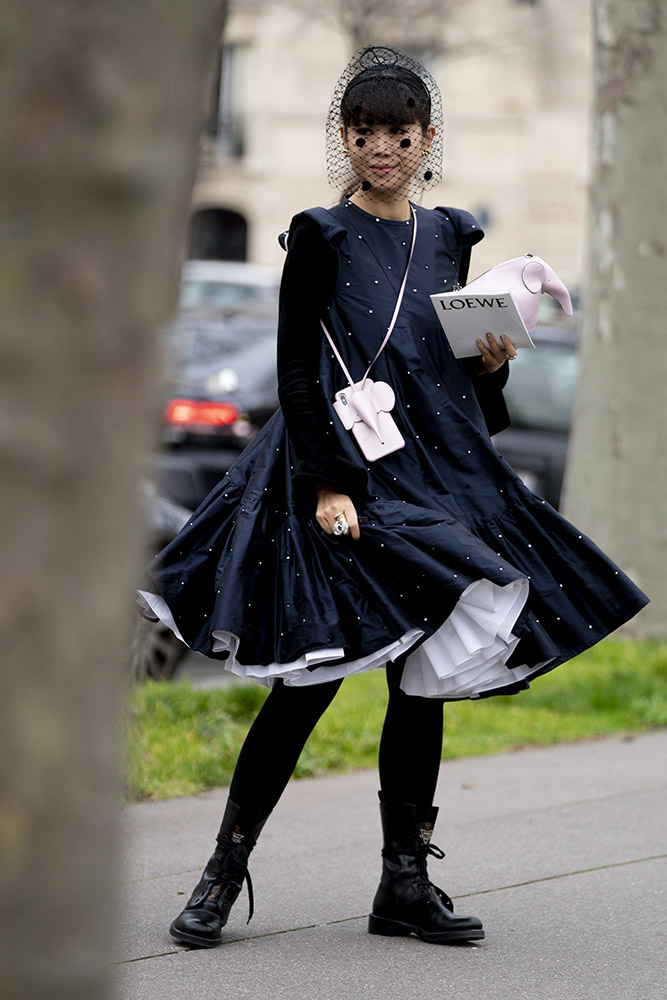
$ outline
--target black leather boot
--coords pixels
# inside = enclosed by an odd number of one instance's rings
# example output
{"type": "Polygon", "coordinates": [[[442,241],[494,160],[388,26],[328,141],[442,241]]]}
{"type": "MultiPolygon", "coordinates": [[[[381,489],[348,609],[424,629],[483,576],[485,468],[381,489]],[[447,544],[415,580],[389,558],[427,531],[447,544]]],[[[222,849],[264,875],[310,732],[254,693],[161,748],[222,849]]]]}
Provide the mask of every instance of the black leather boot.
{"type": "Polygon", "coordinates": [[[241,815],[240,807],[229,799],[217,839],[217,846],[185,908],[171,924],[169,934],[178,941],[196,947],[214,947],[221,943],[221,931],[227,922],[231,909],[241,890],[244,881],[248,883],[249,905],[248,923],[253,915],[253,900],[252,885],[247,864],[249,855],[269,814],[260,812],[249,817],[241,815]]]}
{"type": "Polygon", "coordinates": [[[484,933],[481,922],[475,917],[454,915],[451,898],[427,878],[427,855],[442,859],[445,853],[429,843],[437,815],[437,808],[431,808],[428,820],[418,822],[415,805],[402,803],[388,803],[381,801],[380,805],[384,843],[382,852],[383,862],[382,876],[374,901],[368,927],[369,933],[390,936],[415,934],[427,942],[439,943],[483,939],[484,933]]]}

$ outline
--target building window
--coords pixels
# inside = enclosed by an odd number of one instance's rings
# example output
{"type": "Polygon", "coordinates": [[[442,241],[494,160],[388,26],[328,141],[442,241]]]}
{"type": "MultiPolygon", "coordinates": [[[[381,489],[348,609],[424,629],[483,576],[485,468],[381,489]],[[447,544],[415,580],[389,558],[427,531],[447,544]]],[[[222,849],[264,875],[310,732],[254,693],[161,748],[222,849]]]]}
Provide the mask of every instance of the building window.
{"type": "Polygon", "coordinates": [[[206,132],[210,136],[219,155],[224,157],[241,158],[244,153],[244,123],[242,111],[242,70],[244,54],[244,47],[236,44],[224,44],[221,49],[216,72],[214,76],[213,90],[206,132]]]}
{"type": "Polygon", "coordinates": [[[247,224],[245,218],[237,212],[222,208],[208,208],[195,211],[190,222],[188,255],[189,259],[245,261],[247,252],[247,224]]]}

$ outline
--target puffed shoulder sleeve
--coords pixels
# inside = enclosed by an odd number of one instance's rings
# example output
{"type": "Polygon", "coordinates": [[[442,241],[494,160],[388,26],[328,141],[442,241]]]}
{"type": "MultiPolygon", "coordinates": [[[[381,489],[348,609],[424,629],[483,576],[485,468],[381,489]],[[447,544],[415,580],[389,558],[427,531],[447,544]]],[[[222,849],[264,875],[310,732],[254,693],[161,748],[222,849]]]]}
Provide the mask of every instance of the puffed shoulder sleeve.
{"type": "Polygon", "coordinates": [[[458,244],[462,247],[472,247],[481,241],[484,237],[484,231],[475,217],[470,213],[461,209],[439,206],[435,209],[444,215],[445,221],[450,222],[454,229],[458,244]]]}
{"type": "Polygon", "coordinates": [[[293,480],[313,498],[315,483],[329,484],[359,503],[367,498],[367,471],[340,452],[336,437],[331,430],[331,413],[318,382],[322,335],[320,321],[332,299],[338,275],[338,256],[336,245],[345,235],[345,230],[327,217],[326,209],[314,209],[296,216],[287,232],[280,235],[279,240],[287,252],[281,281],[278,332],[278,393],[293,452],[293,480]]]}

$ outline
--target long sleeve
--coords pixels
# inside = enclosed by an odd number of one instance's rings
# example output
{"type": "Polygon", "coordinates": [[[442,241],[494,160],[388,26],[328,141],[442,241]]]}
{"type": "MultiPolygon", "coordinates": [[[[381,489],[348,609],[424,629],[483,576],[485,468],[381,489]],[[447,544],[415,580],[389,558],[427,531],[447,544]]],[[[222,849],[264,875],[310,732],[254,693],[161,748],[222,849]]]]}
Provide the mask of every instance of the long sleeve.
{"type": "Polygon", "coordinates": [[[469,373],[478,402],[482,411],[489,434],[493,435],[505,429],[510,423],[509,415],[502,391],[509,377],[509,362],[505,363],[493,373],[485,372],[481,358],[463,358],[462,363],[469,373]]]}
{"type": "MultiPolygon", "coordinates": [[[[473,387],[490,435],[498,433],[509,425],[510,421],[502,390],[507,382],[509,375],[509,364],[505,363],[501,368],[492,373],[485,372],[480,356],[460,360],[471,378],[473,387]]],[[[483,239],[484,234],[476,219],[469,213],[459,209],[440,207],[436,210],[442,212],[447,220],[453,222],[461,252],[458,280],[460,285],[465,286],[468,278],[472,247],[483,239]]]]}
{"type": "Polygon", "coordinates": [[[287,242],[288,251],[281,281],[278,333],[278,393],[293,452],[293,480],[313,497],[315,483],[329,484],[358,503],[367,497],[367,470],[341,453],[335,436],[330,429],[331,414],[318,383],[322,335],[320,321],[331,301],[337,280],[338,264],[336,251],[328,245],[317,222],[304,214],[293,219],[287,242]]]}

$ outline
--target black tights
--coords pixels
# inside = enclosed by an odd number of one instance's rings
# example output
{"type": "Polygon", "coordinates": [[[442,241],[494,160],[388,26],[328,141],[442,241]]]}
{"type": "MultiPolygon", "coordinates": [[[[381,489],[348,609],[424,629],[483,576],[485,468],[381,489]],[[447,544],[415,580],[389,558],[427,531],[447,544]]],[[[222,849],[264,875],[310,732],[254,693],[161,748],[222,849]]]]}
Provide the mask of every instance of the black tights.
{"type": "MultiPolygon", "coordinates": [[[[280,682],[274,686],[250,729],[240,753],[230,788],[230,798],[248,815],[259,810],[269,813],[277,803],[295,768],[302,750],[314,727],[339,690],[342,679],[304,687],[289,687],[280,682]]],[[[389,698],[379,749],[379,770],[380,786],[384,801],[416,803],[419,816],[426,817],[433,801],[441,757],[443,722],[443,704],[441,700],[409,696],[399,689],[404,659],[386,667],[389,698]]]]}

